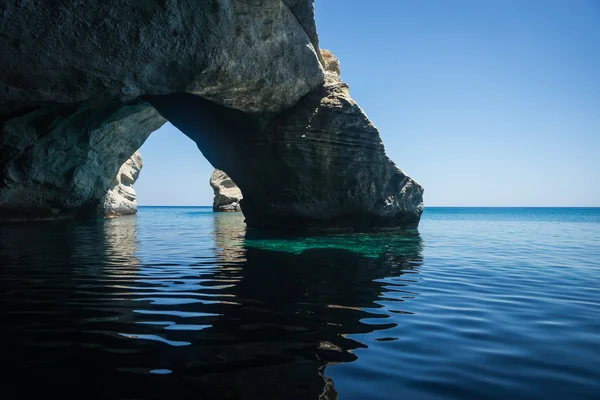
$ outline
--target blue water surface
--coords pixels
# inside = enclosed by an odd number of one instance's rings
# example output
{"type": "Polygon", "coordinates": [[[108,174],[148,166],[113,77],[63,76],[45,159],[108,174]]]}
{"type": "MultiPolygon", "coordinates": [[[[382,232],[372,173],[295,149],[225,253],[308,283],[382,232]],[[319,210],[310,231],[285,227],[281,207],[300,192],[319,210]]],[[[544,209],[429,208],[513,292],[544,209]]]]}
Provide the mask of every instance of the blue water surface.
{"type": "Polygon", "coordinates": [[[345,234],[305,237],[268,234],[246,230],[241,213],[212,213],[208,207],[141,207],[137,216],[91,221],[63,221],[0,225],[0,286],[1,316],[0,363],[4,398],[28,398],[36,393],[84,398],[329,399],[600,399],[600,208],[426,208],[418,230],[372,234],[345,234]]]}

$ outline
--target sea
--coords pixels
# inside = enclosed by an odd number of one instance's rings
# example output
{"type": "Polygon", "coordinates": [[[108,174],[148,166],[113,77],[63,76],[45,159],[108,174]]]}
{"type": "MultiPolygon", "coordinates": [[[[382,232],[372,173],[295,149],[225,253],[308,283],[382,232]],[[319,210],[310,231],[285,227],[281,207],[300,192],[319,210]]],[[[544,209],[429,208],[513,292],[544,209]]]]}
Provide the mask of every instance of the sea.
{"type": "Polygon", "coordinates": [[[419,228],[396,232],[306,236],[284,235],[247,229],[241,213],[213,213],[210,207],[140,207],[138,215],[105,220],[49,221],[0,224],[0,398],[215,399],[600,399],[600,208],[426,208],[419,228]]]}

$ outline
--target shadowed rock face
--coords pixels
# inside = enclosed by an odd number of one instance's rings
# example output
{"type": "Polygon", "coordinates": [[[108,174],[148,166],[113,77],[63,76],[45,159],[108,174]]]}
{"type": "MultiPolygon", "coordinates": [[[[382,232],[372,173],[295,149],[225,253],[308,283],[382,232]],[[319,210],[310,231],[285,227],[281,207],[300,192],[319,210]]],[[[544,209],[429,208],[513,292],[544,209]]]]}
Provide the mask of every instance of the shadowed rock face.
{"type": "Polygon", "coordinates": [[[70,103],[91,100],[131,99],[145,94],[192,93],[226,106],[249,112],[279,111],[293,105],[298,99],[323,81],[323,72],[315,50],[317,40],[312,11],[312,0],[181,0],[177,1],[153,0],[138,2],[115,0],[82,3],[71,0],[55,0],[42,2],[25,1],[21,2],[1,1],[2,19],[0,23],[0,52],[4,55],[0,60],[0,110],[16,110],[28,105],[50,102],[70,103]]]}
{"type": "Polygon", "coordinates": [[[214,167],[225,171],[239,186],[244,194],[242,205],[249,226],[259,228],[329,230],[368,230],[417,225],[422,211],[422,188],[395,166],[386,155],[377,130],[349,95],[348,86],[339,79],[339,62],[329,51],[319,52],[312,0],[183,0],[176,2],[153,0],[139,4],[110,0],[81,6],[72,1],[60,0],[53,2],[1,2],[0,49],[5,55],[0,61],[0,220],[15,219],[112,216],[135,211],[130,189],[119,184],[120,168],[154,131],[169,119],[194,141],[214,167]]]}
{"type": "MultiPolygon", "coordinates": [[[[266,228],[304,227],[308,229],[351,229],[357,231],[383,229],[400,226],[416,226],[423,210],[423,188],[405,174],[387,157],[378,131],[358,105],[350,96],[348,85],[339,79],[340,65],[336,57],[328,51],[323,51],[327,71],[325,84],[303,97],[298,104],[267,121],[261,129],[261,137],[257,144],[262,152],[277,155],[258,159],[276,160],[280,163],[274,168],[263,163],[257,168],[270,170],[270,180],[258,178],[258,174],[247,174],[253,181],[241,187],[246,197],[242,203],[249,225],[266,228]]],[[[242,185],[237,175],[232,175],[235,181],[242,185]]]]}
{"type": "Polygon", "coordinates": [[[242,208],[248,225],[254,228],[334,231],[343,230],[363,231],[416,226],[423,210],[423,188],[401,171],[386,155],[378,131],[358,105],[350,98],[348,86],[339,79],[339,61],[329,52],[323,51],[327,71],[325,83],[305,96],[292,108],[273,116],[257,116],[222,107],[211,102],[189,94],[178,94],[148,98],[158,111],[196,142],[205,156],[215,167],[224,171],[235,181],[243,193],[242,208]]]}
{"type": "Polygon", "coordinates": [[[57,105],[37,108],[21,115],[14,115],[4,120],[0,134],[0,220],[14,220],[83,217],[97,217],[132,213],[131,207],[117,206],[115,185],[123,181],[116,175],[121,167],[143,143],[150,134],[166,121],[145,102],[136,100],[128,103],[80,104],[57,105]]]}
{"type": "Polygon", "coordinates": [[[324,73],[316,52],[318,45],[311,1],[251,0],[182,0],[175,2],[153,0],[135,3],[112,0],[82,4],[69,0],[43,2],[0,2],[0,50],[4,56],[0,60],[0,220],[43,218],[98,217],[132,211],[130,206],[105,209],[104,200],[121,166],[165,120],[138,96],[185,92],[201,96],[224,106],[251,112],[276,112],[292,106],[301,97],[323,81],[324,73]]]}

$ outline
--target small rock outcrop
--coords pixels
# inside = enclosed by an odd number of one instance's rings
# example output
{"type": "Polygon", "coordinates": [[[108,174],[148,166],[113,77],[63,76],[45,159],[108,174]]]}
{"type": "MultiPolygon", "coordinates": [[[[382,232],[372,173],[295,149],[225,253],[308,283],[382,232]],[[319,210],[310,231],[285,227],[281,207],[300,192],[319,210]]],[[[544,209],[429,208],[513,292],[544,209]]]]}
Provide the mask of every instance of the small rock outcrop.
{"type": "Polygon", "coordinates": [[[240,202],[243,198],[241,190],[237,186],[225,172],[215,169],[210,178],[210,184],[214,191],[213,211],[218,212],[232,212],[241,211],[240,202]]]}
{"type": "Polygon", "coordinates": [[[136,181],[143,166],[142,158],[140,152],[136,151],[121,167],[112,183],[112,187],[108,191],[103,202],[104,216],[111,217],[136,214],[138,209],[136,198],[136,193],[132,185],[136,181]]]}

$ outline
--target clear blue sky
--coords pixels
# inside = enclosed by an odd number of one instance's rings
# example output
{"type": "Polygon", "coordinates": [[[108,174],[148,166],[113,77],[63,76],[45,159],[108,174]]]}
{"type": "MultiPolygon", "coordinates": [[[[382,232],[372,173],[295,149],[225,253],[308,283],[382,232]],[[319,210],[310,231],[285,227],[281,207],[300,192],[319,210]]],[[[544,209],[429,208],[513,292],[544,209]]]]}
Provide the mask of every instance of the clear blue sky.
{"type": "MultiPolygon", "coordinates": [[[[425,187],[425,206],[600,206],[600,0],[453,0],[407,0],[349,1],[316,0],[316,18],[322,48],[332,50],[341,60],[342,78],[350,84],[351,93],[379,129],[389,155],[402,169],[425,187]]],[[[211,205],[213,194],[208,182],[212,169],[191,140],[168,124],[151,136],[141,150],[145,165],[135,186],[140,205],[211,205]]]]}

